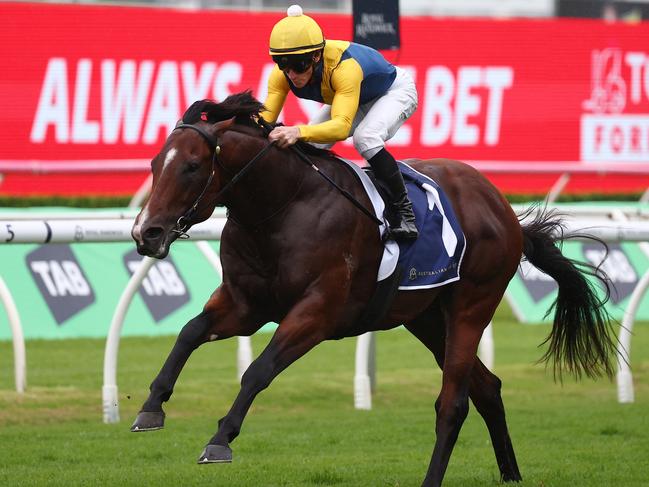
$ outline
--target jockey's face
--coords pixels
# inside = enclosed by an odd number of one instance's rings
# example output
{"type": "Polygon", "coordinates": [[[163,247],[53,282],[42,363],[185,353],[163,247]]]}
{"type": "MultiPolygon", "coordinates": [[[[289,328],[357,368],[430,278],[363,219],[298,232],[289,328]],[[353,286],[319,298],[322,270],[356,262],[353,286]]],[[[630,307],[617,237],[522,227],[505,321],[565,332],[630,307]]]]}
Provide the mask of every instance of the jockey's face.
{"type": "Polygon", "coordinates": [[[321,57],[321,52],[305,56],[295,57],[295,58],[275,56],[273,57],[279,67],[285,74],[296,88],[302,88],[308,84],[313,75],[315,64],[318,63],[321,57]]]}
{"type": "Polygon", "coordinates": [[[286,75],[296,88],[302,88],[307,85],[311,78],[313,74],[314,65],[311,65],[306,71],[302,73],[298,73],[290,68],[284,72],[286,75]]]}

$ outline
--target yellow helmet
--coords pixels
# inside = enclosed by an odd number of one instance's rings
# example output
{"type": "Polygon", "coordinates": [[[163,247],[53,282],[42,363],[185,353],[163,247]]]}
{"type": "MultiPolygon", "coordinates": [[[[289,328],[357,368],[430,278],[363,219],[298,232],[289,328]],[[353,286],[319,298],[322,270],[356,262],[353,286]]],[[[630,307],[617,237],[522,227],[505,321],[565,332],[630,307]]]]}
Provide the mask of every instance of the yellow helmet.
{"type": "Polygon", "coordinates": [[[292,5],[287,10],[287,16],[275,24],[271,32],[269,43],[269,55],[283,55],[301,54],[311,52],[323,48],[325,43],[321,28],[312,18],[303,14],[302,8],[298,5],[292,5]]]}

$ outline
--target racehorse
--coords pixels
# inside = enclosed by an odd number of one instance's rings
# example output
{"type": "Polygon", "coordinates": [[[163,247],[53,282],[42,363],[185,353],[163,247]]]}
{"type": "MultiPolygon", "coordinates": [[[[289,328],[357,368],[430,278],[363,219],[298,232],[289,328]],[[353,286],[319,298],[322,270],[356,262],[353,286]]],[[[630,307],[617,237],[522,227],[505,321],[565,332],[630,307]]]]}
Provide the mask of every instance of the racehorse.
{"type": "Polygon", "coordinates": [[[198,459],[199,463],[231,462],[233,442],[254,399],[282,371],[321,342],[404,325],[432,352],[443,373],[441,391],[436,401],[436,441],[423,486],[440,486],[471,399],[487,425],[503,481],[521,481],[521,477],[507,427],[499,378],[487,369],[476,355],[479,342],[523,256],[558,283],[559,288],[545,360],[553,364],[555,373],[567,372],[575,376],[613,375],[612,357],[615,347],[604,303],[609,294],[601,298],[584,274],[592,274],[606,285],[606,277],[592,266],[581,265],[563,256],[558,245],[564,240],[560,215],[544,210],[517,216],[501,193],[473,167],[453,160],[408,160],[409,166],[437,181],[449,198],[461,224],[467,243],[459,280],[436,288],[398,292],[386,314],[377,322],[362,323],[360,319],[377,285],[377,271],[383,248],[378,226],[329,183],[335,183],[367,209],[371,203],[356,176],[331,153],[302,147],[319,171],[306,164],[295,150],[275,148],[257,122],[262,105],[248,92],[231,95],[219,104],[205,99],[191,105],[152,162],[153,186],[149,197],[135,221],[132,234],[140,254],[164,259],[173,241],[184,236],[190,226],[208,218],[218,204],[228,208],[228,218],[220,238],[223,280],[199,314],[183,327],[132,427],[132,432],[162,429],[165,415],[161,405],[171,397],[175,383],[191,352],[203,343],[252,334],[269,321],[279,324],[268,345],[243,375],[239,394],[198,459]],[[331,181],[325,181],[318,172],[325,173],[331,181]]]}

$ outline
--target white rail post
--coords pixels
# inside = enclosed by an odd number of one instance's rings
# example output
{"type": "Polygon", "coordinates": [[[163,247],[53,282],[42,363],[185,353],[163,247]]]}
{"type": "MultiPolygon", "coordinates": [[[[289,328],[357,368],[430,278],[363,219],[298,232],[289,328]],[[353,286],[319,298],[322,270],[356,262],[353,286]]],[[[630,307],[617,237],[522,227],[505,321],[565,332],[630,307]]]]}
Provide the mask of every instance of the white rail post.
{"type": "MultiPolygon", "coordinates": [[[[243,375],[252,362],[252,353],[251,338],[243,336],[238,338],[237,363],[237,379],[240,382],[243,375]]],[[[222,273],[222,269],[219,256],[206,241],[197,241],[196,245],[221,278],[223,277],[222,273]]]]}
{"type": "Polygon", "coordinates": [[[128,204],[128,208],[138,208],[142,206],[142,204],[148,195],[151,189],[152,185],[153,178],[153,174],[149,174],[149,175],[138,189],[128,204]]]}
{"type": "Polygon", "coordinates": [[[634,289],[624,314],[618,338],[617,354],[618,366],[618,371],[616,376],[618,391],[618,403],[630,403],[634,402],[634,390],[632,374],[630,367],[630,358],[631,336],[636,313],[642,299],[646,290],[649,285],[649,269],[645,273],[634,289]]]}
{"type": "Polygon", "coordinates": [[[494,349],[493,326],[491,321],[483,332],[481,340],[479,344],[478,355],[483,363],[490,371],[494,371],[495,355],[494,349]]]}
{"type": "Polygon", "coordinates": [[[102,393],[103,419],[104,423],[115,423],[119,422],[119,403],[116,373],[117,367],[117,360],[121,330],[123,326],[124,319],[132,298],[139,288],[141,283],[156,260],[150,257],[144,257],[140,265],[131,277],[121,296],[111,322],[105,349],[103,382],[102,393]]]}
{"type": "Polygon", "coordinates": [[[24,337],[22,332],[22,328],[18,311],[12,296],[4,280],[0,277],[0,296],[6,311],[13,338],[14,366],[15,383],[16,391],[20,394],[24,393],[26,386],[26,357],[24,337]]]}
{"type": "Polygon", "coordinates": [[[375,350],[375,338],[373,332],[368,332],[357,337],[357,341],[355,359],[354,394],[354,405],[356,409],[369,410],[372,408],[372,383],[370,362],[376,362],[371,358],[373,347],[375,350]]]}
{"type": "Polygon", "coordinates": [[[569,181],[570,179],[570,173],[566,172],[561,175],[555,182],[546,196],[545,201],[546,204],[554,203],[569,181]]]}
{"type": "MultiPolygon", "coordinates": [[[[636,313],[642,298],[649,284],[649,269],[642,277],[634,289],[624,313],[618,337],[617,350],[616,349],[618,370],[616,376],[618,399],[618,403],[634,403],[634,390],[632,372],[630,366],[630,352],[632,331],[636,313]]],[[[612,213],[612,218],[617,221],[628,221],[628,217],[622,212],[615,209],[612,213]]],[[[649,256],[649,244],[641,241],[638,245],[645,255],[649,256]]]]}

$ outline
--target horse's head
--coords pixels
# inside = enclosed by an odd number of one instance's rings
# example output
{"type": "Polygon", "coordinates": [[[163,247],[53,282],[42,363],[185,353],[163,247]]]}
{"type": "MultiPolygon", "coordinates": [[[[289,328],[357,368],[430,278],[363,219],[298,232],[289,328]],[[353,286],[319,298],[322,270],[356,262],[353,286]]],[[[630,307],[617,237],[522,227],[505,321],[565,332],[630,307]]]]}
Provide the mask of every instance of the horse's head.
{"type": "Polygon", "coordinates": [[[211,215],[217,203],[218,190],[222,188],[222,173],[219,167],[219,137],[234,124],[235,117],[257,115],[263,106],[248,92],[226,98],[221,104],[206,100],[193,103],[167,139],[162,149],[152,160],[153,185],[149,198],[135,220],[132,232],[139,254],[163,259],[168,254],[171,243],[186,232],[192,225],[205,220],[211,215]]]}

